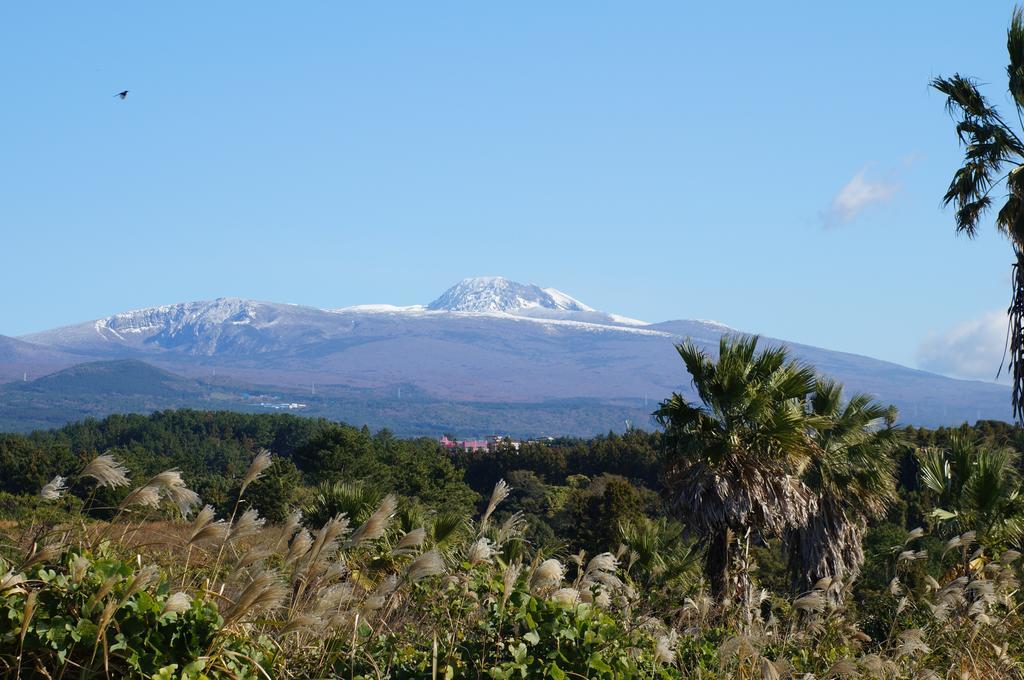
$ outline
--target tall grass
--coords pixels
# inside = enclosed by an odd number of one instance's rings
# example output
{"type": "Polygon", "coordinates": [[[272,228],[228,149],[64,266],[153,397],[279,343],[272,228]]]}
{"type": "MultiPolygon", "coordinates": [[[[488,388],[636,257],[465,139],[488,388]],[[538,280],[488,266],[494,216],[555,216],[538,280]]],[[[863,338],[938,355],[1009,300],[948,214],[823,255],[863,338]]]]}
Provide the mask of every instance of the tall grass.
{"type": "MultiPolygon", "coordinates": [[[[1019,553],[990,554],[971,532],[946,543],[949,572],[941,582],[920,572],[922,530],[916,530],[892,550],[890,593],[877,615],[889,623],[884,639],[872,639],[859,628],[848,607],[827,596],[831,585],[824,580],[793,598],[761,591],[741,605],[711,600],[694,568],[698,561],[688,551],[668,582],[658,576],[669,568],[650,545],[623,545],[599,554],[545,554],[524,543],[522,517],[495,515],[510,489],[500,481],[480,518],[422,517],[423,525],[403,531],[396,520],[401,500],[387,494],[357,523],[343,512],[309,524],[295,511],[281,525],[269,526],[245,501],[246,488],[270,466],[270,454],[260,453],[244,476],[230,516],[221,519],[190,490],[178,470],[169,470],[137,484],[105,521],[75,516],[8,527],[0,561],[0,670],[12,678],[168,677],[281,678],[543,677],[562,678],[1020,678],[1024,643],[1016,569],[1019,553]]],[[[53,479],[39,494],[53,502],[85,480],[100,486],[131,486],[124,469],[112,456],[100,456],[71,480],[53,479]]]]}

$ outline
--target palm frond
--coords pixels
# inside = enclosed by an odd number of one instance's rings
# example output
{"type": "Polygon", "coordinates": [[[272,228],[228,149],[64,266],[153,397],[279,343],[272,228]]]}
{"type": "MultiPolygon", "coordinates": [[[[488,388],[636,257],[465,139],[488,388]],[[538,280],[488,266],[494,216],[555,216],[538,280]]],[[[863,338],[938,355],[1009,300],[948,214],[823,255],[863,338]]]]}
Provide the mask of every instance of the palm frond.
{"type": "Polygon", "coordinates": [[[1017,107],[1024,107],[1024,10],[1020,7],[1015,7],[1012,14],[1010,25],[1007,32],[1007,49],[1009,57],[1009,63],[1007,67],[1009,91],[1017,107]]]}

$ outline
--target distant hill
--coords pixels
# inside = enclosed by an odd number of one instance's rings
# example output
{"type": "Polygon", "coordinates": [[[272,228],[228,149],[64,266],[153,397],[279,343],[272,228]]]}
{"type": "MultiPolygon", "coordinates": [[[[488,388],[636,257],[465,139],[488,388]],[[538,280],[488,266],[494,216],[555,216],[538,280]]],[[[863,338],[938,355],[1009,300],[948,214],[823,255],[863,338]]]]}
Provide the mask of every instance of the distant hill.
{"type": "MultiPolygon", "coordinates": [[[[220,399],[242,408],[261,408],[242,393],[260,389],[277,399],[305,403],[305,410],[377,426],[398,422],[406,435],[441,428],[456,419],[474,431],[533,428],[527,432],[590,435],[647,419],[657,401],[676,391],[692,395],[689,378],[672,344],[687,337],[714,354],[722,334],[742,332],[712,321],[680,320],[650,323],[596,310],[562,291],[495,277],[462,280],[429,304],[401,307],[379,304],[329,310],[232,298],[176,304],[126,312],[17,339],[19,358],[36,353],[50,361],[140,360],[197,383],[190,387],[154,373],[106,379],[111,390],[97,388],[103,376],[59,378],[64,399],[73,393],[75,380],[85,380],[95,401],[89,409],[111,409],[130,395],[142,404],[220,399]],[[400,403],[372,395],[397,395],[401,389],[407,396],[400,403]]],[[[1010,420],[1009,388],[993,383],[957,380],[862,356],[764,337],[763,344],[786,344],[797,357],[844,383],[850,391],[863,391],[900,408],[903,423],[933,426],[985,419],[1010,420]]],[[[25,362],[16,369],[0,353],[0,376],[21,377],[25,362]]],[[[16,421],[9,408],[0,408],[0,420],[16,421]]],[[[48,372],[42,363],[32,376],[48,372]]]]}
{"type": "Polygon", "coordinates": [[[82,361],[81,357],[48,347],[5,336],[0,336],[0,383],[37,377],[82,361]]]}
{"type": "Polygon", "coordinates": [[[155,398],[164,398],[202,394],[204,390],[197,381],[180,377],[139,360],[111,360],[80,364],[40,378],[31,382],[12,385],[12,391],[27,394],[62,396],[86,396],[95,397],[99,395],[122,396],[145,396],[155,398]]]}
{"type": "Polygon", "coordinates": [[[630,403],[588,399],[564,399],[530,403],[456,402],[434,398],[411,385],[394,390],[321,386],[315,394],[270,386],[253,386],[230,381],[204,381],[178,376],[138,360],[110,360],[80,364],[30,382],[18,382],[0,385],[0,431],[24,432],[60,426],[89,417],[100,418],[115,413],[147,413],[170,409],[233,410],[254,413],[285,412],[389,429],[401,436],[436,436],[443,432],[477,435],[499,433],[522,437],[561,434],[581,435],[625,428],[626,420],[635,425],[650,425],[649,408],[638,402],[630,403]]]}
{"type": "Polygon", "coordinates": [[[181,407],[189,404],[202,407],[203,403],[211,403],[211,390],[197,381],[177,376],[138,360],[112,360],[80,364],[29,382],[15,382],[0,386],[0,429],[22,431],[39,427],[51,427],[87,417],[100,417],[116,412],[135,412],[146,413],[160,409],[181,407]]]}

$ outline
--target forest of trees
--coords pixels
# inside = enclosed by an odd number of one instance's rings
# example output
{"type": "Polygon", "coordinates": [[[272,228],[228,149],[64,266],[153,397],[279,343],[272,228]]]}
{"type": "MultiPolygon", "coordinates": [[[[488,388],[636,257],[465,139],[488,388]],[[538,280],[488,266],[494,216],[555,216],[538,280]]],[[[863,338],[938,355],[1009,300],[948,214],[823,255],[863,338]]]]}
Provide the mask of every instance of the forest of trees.
{"type": "MultiPolygon", "coordinates": [[[[738,339],[724,341],[715,361],[688,344],[679,348],[703,401],[691,404],[676,394],[659,406],[662,430],[496,446],[491,451],[449,453],[432,439],[397,439],[391,433],[295,416],[183,410],[91,420],[28,435],[0,434],[0,522],[6,522],[0,605],[11,624],[0,624],[0,643],[10,645],[36,631],[35,663],[45,669],[53,652],[64,670],[81,646],[49,631],[73,609],[93,651],[73,663],[100,675],[95,644],[110,644],[73,588],[50,603],[49,623],[33,613],[40,628],[22,631],[33,573],[44,582],[87,560],[98,568],[93,599],[104,590],[111,558],[121,565],[130,595],[134,568],[123,561],[136,551],[147,552],[171,578],[153,592],[165,610],[175,579],[202,590],[215,582],[245,598],[244,578],[313,579],[291,555],[303,535],[331,540],[338,573],[363,574],[353,585],[365,598],[340,628],[360,634],[400,627],[355,647],[337,640],[339,656],[308,639],[296,648],[277,627],[297,625],[310,601],[294,591],[285,621],[271,625],[260,619],[233,624],[228,609],[196,596],[194,612],[227,657],[197,648],[184,652],[196,664],[183,677],[248,677],[228,653],[258,656],[257,667],[300,678],[318,663],[306,654],[311,646],[343,677],[430,677],[437,659],[406,647],[427,630],[454,637],[441,642],[441,675],[506,677],[586,671],[592,676],[751,677],[747,674],[826,673],[843,659],[865,677],[911,677],[961,658],[936,642],[956,639],[948,622],[974,626],[969,647],[976,667],[1017,673],[1024,640],[1006,627],[1016,623],[1012,559],[1024,533],[1020,454],[1024,441],[1020,428],[996,421],[932,430],[901,427],[894,411],[818,377],[777,350],[738,339]],[[410,617],[438,606],[430,579],[399,587],[419,561],[436,555],[427,572],[460,575],[473,633],[410,617]],[[547,635],[568,635],[582,625],[623,640],[536,655],[547,635]],[[153,548],[155,526],[168,527],[188,550],[183,572],[175,549],[153,548]],[[475,609],[494,597],[521,608],[517,624],[475,609]],[[324,538],[340,522],[373,536],[373,542],[324,538]],[[57,564],[35,555],[55,531],[64,533],[57,564]],[[395,602],[375,620],[366,606],[386,586],[395,602]],[[260,630],[284,657],[241,643],[260,630]],[[598,621],[578,598],[612,597],[598,621]],[[89,471],[98,463],[114,470],[111,484],[89,471]],[[188,517],[201,497],[206,519],[188,517]],[[1002,621],[979,634],[980,617],[1002,621]],[[207,534],[222,541],[216,549],[198,540],[207,534]],[[920,638],[917,652],[907,652],[907,636],[920,638]],[[884,665],[880,673],[864,671],[874,658],[884,665]],[[541,610],[554,619],[538,629],[541,610]],[[578,564],[575,581],[565,565],[578,564]],[[128,480],[151,480],[134,489],[128,480]],[[97,530],[106,540],[87,540],[97,530]]],[[[121,671],[181,673],[171,656],[135,651],[121,671]]],[[[21,656],[0,654],[10,671],[21,656]]],[[[154,620],[182,626],[165,612],[154,620]]],[[[110,648],[103,663],[122,656],[110,648]]],[[[130,616],[115,625],[131,628],[130,616]]]]}
{"type": "MultiPolygon", "coordinates": [[[[324,419],[188,410],[110,416],[28,434],[0,434],[0,676],[14,678],[275,679],[550,678],[982,680],[1024,677],[1024,457],[1024,54],[1024,9],[1017,8],[1006,33],[1008,98],[993,106],[975,79],[958,73],[929,83],[943,96],[964,156],[942,200],[955,209],[955,230],[973,238],[993,208],[995,228],[1009,240],[1013,257],[1006,354],[1016,425],[987,421],[934,430],[906,427],[895,409],[868,394],[857,394],[753,335],[724,335],[713,352],[687,340],[675,346],[696,396],[667,395],[651,414],[658,428],[451,452],[430,438],[408,439],[324,419]]],[[[513,418],[514,407],[486,403],[487,416],[513,418]]],[[[25,399],[9,408],[6,422],[19,424],[25,399]]]]}

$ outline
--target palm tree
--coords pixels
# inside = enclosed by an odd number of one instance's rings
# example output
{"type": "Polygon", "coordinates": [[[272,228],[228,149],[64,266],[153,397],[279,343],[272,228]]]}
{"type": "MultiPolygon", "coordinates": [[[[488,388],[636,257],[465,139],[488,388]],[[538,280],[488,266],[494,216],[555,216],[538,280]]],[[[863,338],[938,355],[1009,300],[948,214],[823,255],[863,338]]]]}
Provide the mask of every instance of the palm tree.
{"type": "Polygon", "coordinates": [[[747,567],[750,539],[763,540],[804,525],[815,509],[813,496],[799,478],[813,447],[807,431],[812,421],[802,404],[815,385],[813,369],[791,360],[783,347],[757,351],[758,337],[721,337],[717,362],[688,340],[676,348],[686,365],[701,404],[691,403],[677,393],[661,403],[655,415],[666,430],[667,443],[665,481],[674,507],[706,541],[705,569],[712,591],[717,597],[749,594],[747,567]],[[730,565],[739,565],[730,586],[730,565]]]}
{"type": "Polygon", "coordinates": [[[699,567],[699,553],[693,541],[686,537],[684,526],[663,516],[653,519],[642,515],[619,523],[618,532],[627,552],[624,559],[626,571],[634,583],[640,586],[650,595],[663,593],[677,584],[683,584],[699,567]]]}
{"type": "Polygon", "coordinates": [[[369,486],[359,482],[322,482],[317,489],[315,497],[304,509],[305,520],[309,526],[319,528],[332,518],[340,514],[346,515],[352,523],[362,523],[373,511],[383,498],[383,494],[369,486]]]}
{"type": "Polygon", "coordinates": [[[1021,495],[1021,481],[1019,471],[1019,456],[1013,449],[988,445],[965,433],[951,434],[949,449],[930,447],[919,449],[917,455],[920,466],[920,478],[924,488],[933,495],[937,507],[931,514],[948,533],[958,534],[973,531],[978,542],[988,548],[998,550],[1019,543],[1024,536],[1024,499],[1021,495]]]}
{"type": "MultiPolygon", "coordinates": [[[[955,74],[951,77],[934,79],[930,85],[947,96],[946,108],[957,122],[956,131],[959,141],[965,148],[963,165],[956,171],[944,198],[945,205],[953,204],[956,210],[956,230],[972,238],[976,235],[982,219],[993,205],[992,192],[1002,185],[1005,199],[996,216],[996,227],[1010,241],[1015,258],[1012,268],[1012,297],[1009,309],[1009,368],[1013,376],[1012,404],[1014,416],[1024,421],[1024,171],[1024,143],[1021,136],[981,94],[974,79],[955,74]]],[[[1013,13],[1007,37],[1009,64],[1007,68],[1009,90],[1020,126],[1024,128],[1024,13],[1017,7],[1013,13]]]]}
{"type": "Polygon", "coordinates": [[[896,409],[875,403],[868,395],[858,394],[843,404],[843,386],[835,381],[821,379],[816,384],[808,408],[818,421],[809,433],[815,445],[802,479],[817,497],[817,508],[806,525],[786,531],[786,544],[789,550],[789,565],[797,591],[806,592],[823,579],[830,579],[826,591],[836,600],[857,576],[864,561],[862,541],[868,520],[881,516],[895,497],[895,464],[892,454],[901,444],[901,437],[892,427],[896,417],[896,409]]]}

